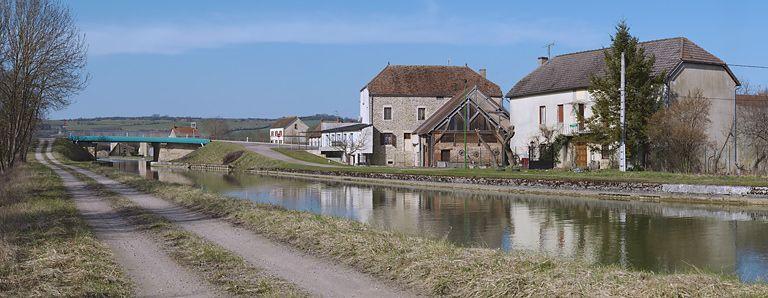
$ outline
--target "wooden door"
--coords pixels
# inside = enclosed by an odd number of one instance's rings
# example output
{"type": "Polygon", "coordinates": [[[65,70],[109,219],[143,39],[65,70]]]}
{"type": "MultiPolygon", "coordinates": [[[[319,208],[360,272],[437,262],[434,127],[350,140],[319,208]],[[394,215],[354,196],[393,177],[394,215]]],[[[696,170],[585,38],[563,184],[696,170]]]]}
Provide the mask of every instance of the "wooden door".
{"type": "Polygon", "coordinates": [[[580,168],[586,168],[587,166],[587,148],[586,143],[582,142],[577,142],[575,146],[576,152],[576,166],[580,168]]]}
{"type": "Polygon", "coordinates": [[[450,151],[452,150],[441,150],[440,154],[441,158],[441,161],[450,162],[450,151]]]}

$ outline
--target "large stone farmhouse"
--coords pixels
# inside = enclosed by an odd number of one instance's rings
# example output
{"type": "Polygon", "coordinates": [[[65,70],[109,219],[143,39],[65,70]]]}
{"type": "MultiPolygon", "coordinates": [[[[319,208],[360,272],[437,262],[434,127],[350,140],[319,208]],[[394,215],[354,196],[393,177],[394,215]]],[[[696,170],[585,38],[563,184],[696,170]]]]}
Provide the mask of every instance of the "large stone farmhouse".
{"type": "MultiPolygon", "coordinates": [[[[373,125],[373,153],[370,163],[376,165],[405,166],[420,166],[437,165],[435,159],[424,153],[429,144],[421,143],[422,139],[415,131],[454,97],[469,90],[475,90],[495,103],[494,109],[501,106],[502,94],[500,87],[486,79],[484,69],[479,73],[466,66],[424,66],[388,65],[360,90],[360,111],[361,123],[373,125]]],[[[458,152],[450,151],[450,156],[459,156],[458,152]]]]}
{"type": "MultiPolygon", "coordinates": [[[[539,66],[515,85],[505,96],[510,99],[509,108],[516,134],[511,143],[512,148],[521,158],[529,158],[530,147],[537,142],[542,125],[568,137],[586,133],[584,123],[579,123],[577,119],[591,116],[593,99],[587,90],[592,75],[601,75],[605,70],[604,49],[600,49],[561,55],[551,58],[539,58],[539,66]]],[[[712,145],[707,155],[710,163],[715,164],[714,158],[721,157],[716,163],[719,171],[729,169],[734,165],[733,159],[732,136],[735,108],[735,90],[740,84],[725,62],[684,37],[641,42],[646,54],[655,56],[654,74],[666,73],[662,100],[667,104],[682,96],[687,96],[698,91],[712,103],[710,113],[711,124],[706,130],[712,145]]],[[[611,156],[602,156],[600,148],[583,143],[571,143],[562,150],[559,167],[608,167],[611,156]]]]}

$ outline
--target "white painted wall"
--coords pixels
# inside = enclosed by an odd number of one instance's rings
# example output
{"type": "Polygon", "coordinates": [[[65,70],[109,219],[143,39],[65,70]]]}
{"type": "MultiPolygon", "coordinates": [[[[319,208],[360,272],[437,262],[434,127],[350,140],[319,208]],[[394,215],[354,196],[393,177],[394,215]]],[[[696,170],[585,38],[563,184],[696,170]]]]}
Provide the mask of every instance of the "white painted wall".
{"type": "Polygon", "coordinates": [[[361,123],[368,124],[372,124],[372,121],[370,112],[371,100],[369,94],[369,90],[366,88],[360,92],[360,119],[361,123]]]}
{"type": "Polygon", "coordinates": [[[329,133],[325,132],[321,134],[320,149],[322,151],[339,151],[338,148],[332,146],[332,141],[345,141],[350,143],[359,141],[361,137],[365,137],[364,145],[363,148],[355,153],[362,154],[368,154],[373,153],[373,130],[372,126],[370,126],[357,131],[341,132],[331,132],[329,133]]]}
{"type": "Polygon", "coordinates": [[[271,128],[270,131],[270,143],[275,143],[279,144],[283,143],[284,139],[284,128],[271,128]]]}
{"type": "Polygon", "coordinates": [[[581,103],[585,104],[585,118],[592,115],[591,107],[593,106],[592,98],[586,90],[577,90],[539,95],[513,99],[509,101],[509,110],[511,117],[511,122],[515,129],[515,135],[511,141],[511,147],[513,151],[521,157],[528,158],[528,149],[530,142],[540,135],[539,114],[539,109],[542,105],[546,107],[546,120],[545,125],[550,128],[556,128],[560,133],[571,134],[577,129],[578,120],[577,122],[576,110],[577,104],[581,103]],[[562,103],[564,111],[563,123],[558,123],[557,112],[557,107],[562,103]]]}

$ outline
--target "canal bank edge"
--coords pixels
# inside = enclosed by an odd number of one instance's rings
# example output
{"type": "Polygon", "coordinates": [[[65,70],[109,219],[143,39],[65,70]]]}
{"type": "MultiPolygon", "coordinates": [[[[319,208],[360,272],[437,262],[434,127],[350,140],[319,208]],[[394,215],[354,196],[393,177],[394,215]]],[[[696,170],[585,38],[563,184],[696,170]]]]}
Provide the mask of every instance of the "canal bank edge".
{"type": "MultiPolygon", "coordinates": [[[[344,264],[388,281],[411,288],[426,295],[453,296],[570,296],[575,295],[620,296],[720,296],[724,295],[757,296],[767,294],[768,288],[761,284],[743,284],[731,277],[712,273],[698,272],[665,274],[629,270],[613,266],[594,265],[521,251],[513,252],[481,248],[463,248],[443,241],[406,235],[372,228],[359,222],[280,208],[236,199],[188,186],[150,180],[108,168],[94,169],[122,182],[172,201],[225,219],[268,237],[315,255],[344,264]]],[[[97,165],[79,164],[86,167],[95,167],[97,165]]]]}
{"type": "Polygon", "coordinates": [[[542,194],[572,195],[614,200],[632,200],[662,202],[680,202],[743,205],[768,205],[768,187],[701,185],[645,183],[631,182],[616,182],[573,180],[526,179],[516,178],[495,178],[467,177],[355,172],[288,169],[250,169],[246,173],[336,181],[369,183],[384,185],[398,184],[403,186],[460,189],[464,190],[542,194]]]}

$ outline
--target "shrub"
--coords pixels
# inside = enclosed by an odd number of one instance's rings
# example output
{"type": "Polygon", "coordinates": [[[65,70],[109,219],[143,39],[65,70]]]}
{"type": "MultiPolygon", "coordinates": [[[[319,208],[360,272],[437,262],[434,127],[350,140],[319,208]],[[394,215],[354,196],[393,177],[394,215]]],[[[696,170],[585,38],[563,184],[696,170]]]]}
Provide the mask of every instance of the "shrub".
{"type": "Polygon", "coordinates": [[[225,165],[227,165],[234,162],[240,158],[245,152],[246,151],[240,150],[239,151],[235,151],[228,153],[223,157],[222,162],[225,165]]]}
{"type": "Polygon", "coordinates": [[[704,169],[703,156],[704,151],[710,145],[705,131],[710,123],[709,112],[711,105],[710,101],[702,96],[700,90],[681,98],[669,106],[658,111],[651,118],[648,127],[648,133],[651,143],[651,167],[655,170],[682,172],[700,172],[704,169]]]}

